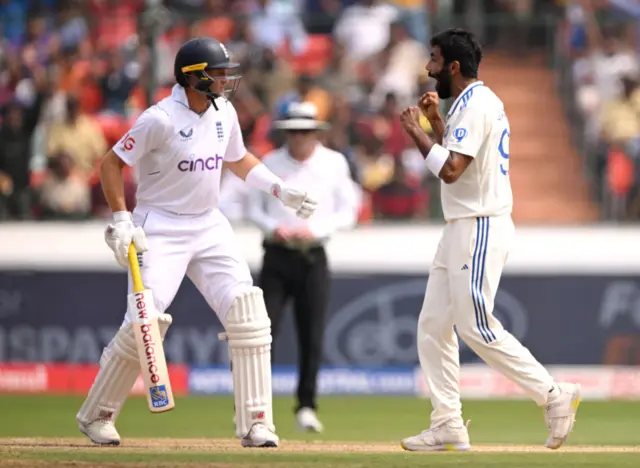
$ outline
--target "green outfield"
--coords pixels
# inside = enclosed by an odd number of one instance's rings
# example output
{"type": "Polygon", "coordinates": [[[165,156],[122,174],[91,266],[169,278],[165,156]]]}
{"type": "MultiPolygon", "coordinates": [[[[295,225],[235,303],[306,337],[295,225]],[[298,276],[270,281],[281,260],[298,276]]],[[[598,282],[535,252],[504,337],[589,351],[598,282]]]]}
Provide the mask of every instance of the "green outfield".
{"type": "Polygon", "coordinates": [[[273,402],[277,428],[282,441],[278,449],[240,449],[238,440],[233,440],[232,414],[233,402],[229,397],[188,397],[178,399],[176,409],[166,414],[149,414],[144,399],[131,399],[117,422],[123,441],[122,447],[93,447],[78,433],[74,418],[82,398],[69,397],[0,395],[0,466],[85,467],[117,466],[122,467],[279,467],[300,468],[341,466],[349,468],[434,467],[640,467],[640,402],[585,402],[581,405],[575,430],[566,446],[555,452],[544,449],[545,431],[541,410],[529,402],[497,401],[465,402],[465,417],[471,420],[470,431],[473,447],[472,453],[417,454],[402,451],[398,443],[401,438],[417,433],[426,427],[430,408],[428,401],[414,398],[386,397],[335,397],[322,399],[319,414],[327,430],[321,435],[301,434],[295,429],[291,399],[278,398],[273,402]]]}

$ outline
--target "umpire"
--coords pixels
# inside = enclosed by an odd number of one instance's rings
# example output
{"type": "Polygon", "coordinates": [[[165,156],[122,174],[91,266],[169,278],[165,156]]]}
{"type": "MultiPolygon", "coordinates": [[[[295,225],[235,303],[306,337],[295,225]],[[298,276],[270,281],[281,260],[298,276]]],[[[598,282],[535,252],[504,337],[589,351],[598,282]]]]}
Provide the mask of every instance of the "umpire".
{"type": "Polygon", "coordinates": [[[304,187],[317,198],[319,207],[309,220],[300,220],[292,210],[282,208],[261,193],[252,191],[249,196],[248,218],[264,232],[264,257],[259,279],[271,323],[274,342],[277,337],[287,303],[292,298],[299,350],[297,404],[295,411],[298,425],[302,430],[320,432],[323,428],[316,415],[317,377],[322,356],[324,321],[329,299],[330,275],[325,247],[325,243],[333,232],[354,227],[357,222],[359,195],[355,184],[351,178],[347,161],[344,155],[327,148],[318,141],[319,132],[328,128],[327,124],[317,121],[317,111],[313,103],[291,103],[284,119],[274,123],[276,130],[284,131],[287,143],[264,156],[263,161],[266,166],[288,183],[304,187]]]}

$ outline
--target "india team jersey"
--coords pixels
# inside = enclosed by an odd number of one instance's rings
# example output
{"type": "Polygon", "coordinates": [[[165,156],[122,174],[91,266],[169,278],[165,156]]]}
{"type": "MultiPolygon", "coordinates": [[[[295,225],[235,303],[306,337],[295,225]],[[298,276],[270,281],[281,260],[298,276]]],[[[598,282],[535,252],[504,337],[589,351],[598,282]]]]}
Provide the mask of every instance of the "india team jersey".
{"type": "Polygon", "coordinates": [[[451,184],[441,183],[441,194],[444,216],[447,221],[462,218],[485,216],[497,216],[511,213],[513,203],[512,192],[509,177],[509,150],[510,128],[502,101],[488,88],[480,81],[471,84],[463,91],[453,104],[447,116],[443,144],[446,149],[475,158],[458,180],[451,184]]]}
{"type": "Polygon", "coordinates": [[[236,111],[229,101],[220,98],[216,102],[218,110],[212,105],[201,116],[189,109],[185,92],[181,86],[175,84],[171,95],[143,112],[133,126],[112,149],[127,164],[134,167],[137,180],[137,204],[177,214],[200,214],[218,206],[223,161],[234,162],[243,158],[246,153],[236,111]]]}

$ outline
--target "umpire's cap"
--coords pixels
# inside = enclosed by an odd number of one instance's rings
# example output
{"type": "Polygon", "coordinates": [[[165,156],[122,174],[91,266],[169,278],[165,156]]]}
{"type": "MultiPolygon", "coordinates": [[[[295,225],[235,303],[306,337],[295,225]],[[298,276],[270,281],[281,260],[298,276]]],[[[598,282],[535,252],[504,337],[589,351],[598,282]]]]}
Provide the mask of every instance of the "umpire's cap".
{"type": "MultiPolygon", "coordinates": [[[[240,64],[232,61],[226,48],[222,43],[212,37],[201,37],[191,39],[184,43],[176,54],[174,65],[174,73],[177,83],[186,88],[190,87],[213,98],[221,96],[210,91],[210,86],[217,78],[208,74],[206,70],[219,69],[231,70],[239,68],[240,64]],[[192,74],[198,78],[196,85],[190,85],[186,77],[192,74]]],[[[234,93],[241,75],[237,74],[227,75],[220,78],[233,83],[233,88],[225,91],[226,97],[230,98],[229,92],[234,93]]]]}

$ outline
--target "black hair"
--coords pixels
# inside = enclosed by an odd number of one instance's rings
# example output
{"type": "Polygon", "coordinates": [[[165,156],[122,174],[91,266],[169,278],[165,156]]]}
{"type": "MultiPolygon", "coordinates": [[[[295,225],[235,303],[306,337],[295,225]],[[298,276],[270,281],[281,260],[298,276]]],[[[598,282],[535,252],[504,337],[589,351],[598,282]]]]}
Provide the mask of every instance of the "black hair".
{"type": "Polygon", "coordinates": [[[430,43],[432,47],[439,47],[442,55],[446,64],[456,61],[460,63],[460,71],[463,76],[467,78],[477,78],[479,65],[482,59],[482,48],[479,42],[473,33],[459,28],[453,28],[440,33],[431,38],[430,43]]]}

